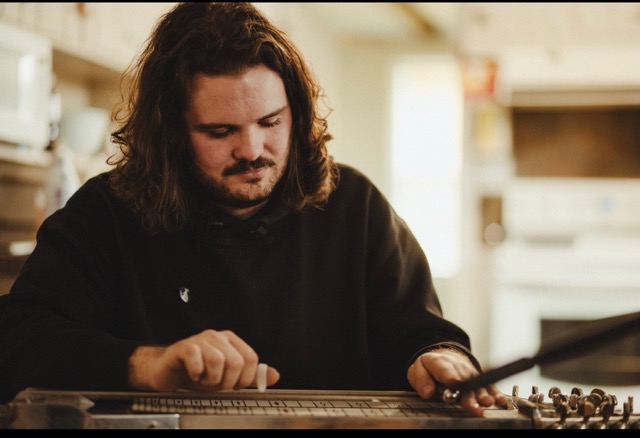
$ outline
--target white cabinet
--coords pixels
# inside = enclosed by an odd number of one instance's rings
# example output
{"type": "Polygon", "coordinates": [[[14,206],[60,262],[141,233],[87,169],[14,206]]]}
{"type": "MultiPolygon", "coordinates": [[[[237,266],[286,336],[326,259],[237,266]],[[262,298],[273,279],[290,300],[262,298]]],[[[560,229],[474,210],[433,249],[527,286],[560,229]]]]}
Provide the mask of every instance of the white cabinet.
{"type": "Polygon", "coordinates": [[[64,53],[114,71],[121,72],[138,52],[160,16],[171,8],[176,3],[88,3],[0,3],[0,18],[46,36],[52,40],[54,49],[64,53]]]}

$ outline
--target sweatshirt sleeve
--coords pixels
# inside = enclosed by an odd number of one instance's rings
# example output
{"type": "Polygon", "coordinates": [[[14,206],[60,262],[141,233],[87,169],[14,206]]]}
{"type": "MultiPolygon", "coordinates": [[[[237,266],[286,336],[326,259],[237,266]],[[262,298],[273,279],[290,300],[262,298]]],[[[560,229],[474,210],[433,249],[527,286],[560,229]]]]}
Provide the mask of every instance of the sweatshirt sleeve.
{"type": "Polygon", "coordinates": [[[108,215],[98,212],[101,197],[86,188],[82,188],[69,201],[66,207],[50,215],[38,230],[36,247],[26,262],[8,294],[0,297],[0,399],[6,401],[19,391],[31,386],[56,389],[96,389],[98,382],[102,388],[123,389],[128,388],[128,358],[139,343],[131,340],[121,339],[108,333],[117,333],[117,318],[115,314],[114,297],[117,286],[115,279],[113,261],[103,237],[108,227],[108,215]],[[95,251],[98,246],[104,251],[95,251]]]}
{"type": "Polygon", "coordinates": [[[472,355],[469,337],[464,330],[444,317],[437,293],[434,286],[427,257],[411,230],[379,191],[373,188],[369,200],[369,252],[370,262],[369,289],[371,294],[372,338],[372,352],[378,365],[375,380],[387,382],[389,387],[401,385],[407,387],[406,370],[415,357],[433,346],[443,343],[454,345],[470,357],[471,361],[477,366],[477,361],[472,355]]]}

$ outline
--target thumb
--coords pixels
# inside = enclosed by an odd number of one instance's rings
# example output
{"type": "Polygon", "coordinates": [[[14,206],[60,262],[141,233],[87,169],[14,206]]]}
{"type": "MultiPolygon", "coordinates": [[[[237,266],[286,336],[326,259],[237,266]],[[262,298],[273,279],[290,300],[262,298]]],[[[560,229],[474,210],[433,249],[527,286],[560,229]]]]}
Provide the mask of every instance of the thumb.
{"type": "Polygon", "coordinates": [[[272,385],[276,383],[280,378],[280,374],[275,368],[271,367],[264,363],[260,363],[257,368],[256,375],[253,382],[253,386],[257,387],[257,389],[261,392],[265,391],[267,387],[272,385]]]}

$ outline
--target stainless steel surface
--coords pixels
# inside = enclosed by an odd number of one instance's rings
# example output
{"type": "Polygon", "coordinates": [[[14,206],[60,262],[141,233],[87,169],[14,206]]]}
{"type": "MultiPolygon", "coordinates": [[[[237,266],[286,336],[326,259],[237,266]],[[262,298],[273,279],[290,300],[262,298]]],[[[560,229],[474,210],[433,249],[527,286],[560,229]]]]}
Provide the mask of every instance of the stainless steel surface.
{"type": "Polygon", "coordinates": [[[348,391],[268,390],[262,393],[254,389],[203,394],[198,393],[102,392],[49,391],[30,388],[22,392],[8,405],[7,426],[12,429],[582,429],[640,429],[640,414],[633,412],[633,398],[618,401],[616,396],[595,387],[590,393],[576,387],[567,395],[559,387],[552,387],[546,396],[534,385],[530,396],[519,394],[519,388],[514,385],[508,408],[493,407],[485,410],[484,417],[472,417],[459,406],[436,401],[423,401],[414,392],[391,391],[348,391]],[[269,406],[263,410],[250,407],[269,406]]]}
{"type": "Polygon", "coordinates": [[[92,415],[92,423],[91,428],[96,429],[180,429],[180,415],[176,414],[110,414],[102,415],[92,415]]]}
{"type": "Polygon", "coordinates": [[[514,409],[494,408],[486,410],[484,417],[472,417],[458,405],[448,405],[438,401],[428,402],[421,399],[413,392],[391,391],[349,391],[269,390],[261,393],[254,389],[206,394],[184,393],[147,393],[49,391],[30,388],[22,392],[9,405],[10,414],[9,427],[16,429],[53,429],[57,428],[78,429],[263,429],[492,429],[525,429],[531,426],[531,420],[514,409]],[[253,409],[248,407],[259,405],[268,407],[253,409]]]}

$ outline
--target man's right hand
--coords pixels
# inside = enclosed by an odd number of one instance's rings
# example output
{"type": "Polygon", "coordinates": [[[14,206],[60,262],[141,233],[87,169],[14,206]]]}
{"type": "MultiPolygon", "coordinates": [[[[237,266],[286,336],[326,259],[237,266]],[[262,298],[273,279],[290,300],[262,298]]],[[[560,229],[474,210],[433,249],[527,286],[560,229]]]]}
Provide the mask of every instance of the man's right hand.
{"type": "MultiPolygon", "coordinates": [[[[136,389],[172,392],[180,389],[203,392],[230,389],[239,389],[257,385],[256,378],[259,359],[257,353],[246,343],[234,333],[228,330],[218,331],[209,329],[165,347],[157,346],[142,346],[137,348],[129,359],[129,376],[131,386],[136,389]]],[[[266,375],[267,386],[275,384],[280,378],[279,372],[274,368],[268,366],[266,375]]]]}

